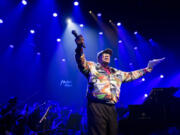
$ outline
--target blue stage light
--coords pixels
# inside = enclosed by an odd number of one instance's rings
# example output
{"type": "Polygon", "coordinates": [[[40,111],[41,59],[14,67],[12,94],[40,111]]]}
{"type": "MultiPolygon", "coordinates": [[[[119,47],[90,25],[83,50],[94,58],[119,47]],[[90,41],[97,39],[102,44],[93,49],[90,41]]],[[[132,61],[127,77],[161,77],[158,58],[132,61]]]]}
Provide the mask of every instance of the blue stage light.
{"type": "Polygon", "coordinates": [[[10,48],[14,48],[14,45],[9,45],[10,48]]]}
{"type": "Polygon", "coordinates": [[[76,0],[74,3],[74,6],[78,6],[79,4],[78,0],[77,2],[76,0]]]}
{"type": "Polygon", "coordinates": [[[37,55],[41,55],[41,53],[39,52],[37,52],[37,55]]]}
{"type": "Polygon", "coordinates": [[[134,64],[131,62],[130,61],[129,66],[132,66],[134,64]]]}
{"type": "Polygon", "coordinates": [[[69,17],[67,20],[68,25],[69,24],[73,23],[72,22],[72,21],[69,17]]]}
{"type": "Polygon", "coordinates": [[[122,43],[122,40],[119,40],[118,43],[122,43]]]}
{"type": "Polygon", "coordinates": [[[59,15],[57,13],[53,13],[53,17],[57,17],[59,15]]]}
{"type": "Polygon", "coordinates": [[[139,33],[136,31],[133,33],[136,35],[139,33]]]}
{"type": "Polygon", "coordinates": [[[31,29],[30,32],[32,34],[36,33],[35,32],[35,30],[31,29]]]}
{"type": "Polygon", "coordinates": [[[148,96],[148,94],[144,94],[144,97],[147,98],[148,96]]]}
{"type": "Polygon", "coordinates": [[[121,26],[121,23],[119,22],[118,21],[117,26],[121,26]]]}
{"type": "Polygon", "coordinates": [[[115,61],[119,60],[115,57],[114,60],[115,61]]]}
{"type": "Polygon", "coordinates": [[[99,32],[99,35],[103,35],[103,32],[99,32]]]}
{"type": "Polygon", "coordinates": [[[63,62],[65,62],[67,60],[63,58],[62,61],[63,62]]]}
{"type": "Polygon", "coordinates": [[[98,13],[97,16],[100,17],[103,15],[100,13],[98,13]]]}
{"type": "Polygon", "coordinates": [[[164,75],[160,75],[160,78],[164,78],[164,75]]]}
{"type": "Polygon", "coordinates": [[[56,41],[58,42],[61,42],[61,39],[59,38],[58,37],[56,41]]]}
{"type": "Polygon", "coordinates": [[[136,46],[135,45],[134,50],[138,50],[138,47],[136,46]]]}
{"type": "Polygon", "coordinates": [[[142,81],[145,81],[145,78],[142,78],[142,81]]]}
{"type": "Polygon", "coordinates": [[[26,0],[22,0],[22,4],[25,5],[27,5],[27,1],[26,0]]]}
{"type": "Polygon", "coordinates": [[[82,24],[79,25],[81,28],[85,26],[82,24]]]}
{"type": "Polygon", "coordinates": [[[0,18],[0,24],[4,23],[3,22],[2,18],[1,20],[0,18]]]}
{"type": "Polygon", "coordinates": [[[149,39],[149,42],[152,42],[152,39],[149,39]]]}

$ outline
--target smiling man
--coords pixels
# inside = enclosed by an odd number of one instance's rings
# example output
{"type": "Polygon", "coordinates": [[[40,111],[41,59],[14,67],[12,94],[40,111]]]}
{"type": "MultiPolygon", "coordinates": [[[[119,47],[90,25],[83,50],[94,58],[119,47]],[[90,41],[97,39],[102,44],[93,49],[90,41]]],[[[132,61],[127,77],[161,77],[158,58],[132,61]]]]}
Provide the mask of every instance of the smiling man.
{"type": "Polygon", "coordinates": [[[88,134],[91,135],[117,135],[118,130],[117,117],[117,113],[115,108],[115,104],[117,103],[119,99],[120,89],[122,83],[125,82],[131,81],[139,78],[147,73],[152,71],[152,68],[157,64],[164,59],[159,59],[153,60],[149,62],[147,67],[145,68],[130,72],[125,72],[109,66],[110,60],[111,55],[112,57],[112,50],[110,49],[106,49],[102,51],[101,51],[97,54],[97,58],[98,62],[96,63],[91,61],[87,61],[83,52],[84,39],[82,35],[79,35],[75,40],[77,47],[75,51],[76,53],[75,55],[76,61],[78,65],[79,70],[83,73],[88,80],[88,85],[87,98],[88,102],[87,106],[88,128],[88,134]]]}

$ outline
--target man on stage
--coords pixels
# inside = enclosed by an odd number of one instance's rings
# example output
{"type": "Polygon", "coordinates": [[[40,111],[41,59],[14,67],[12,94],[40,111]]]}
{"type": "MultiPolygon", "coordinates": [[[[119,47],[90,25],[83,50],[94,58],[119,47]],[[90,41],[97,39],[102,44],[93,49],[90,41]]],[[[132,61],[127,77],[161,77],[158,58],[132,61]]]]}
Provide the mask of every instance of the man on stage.
{"type": "Polygon", "coordinates": [[[98,63],[97,63],[90,61],[86,61],[84,53],[83,54],[84,39],[82,35],[80,35],[76,37],[75,41],[77,45],[75,57],[78,65],[79,70],[83,73],[88,80],[88,85],[87,98],[88,102],[87,106],[88,128],[88,134],[91,135],[117,135],[118,133],[117,113],[115,108],[115,104],[118,102],[119,98],[120,91],[120,87],[123,82],[126,82],[134,80],[139,78],[147,73],[151,72],[153,67],[164,59],[159,59],[153,60],[149,62],[147,67],[146,68],[130,72],[126,72],[116,69],[112,67],[109,67],[110,59],[112,55],[112,50],[110,49],[106,49],[98,53],[97,56],[98,63]]]}

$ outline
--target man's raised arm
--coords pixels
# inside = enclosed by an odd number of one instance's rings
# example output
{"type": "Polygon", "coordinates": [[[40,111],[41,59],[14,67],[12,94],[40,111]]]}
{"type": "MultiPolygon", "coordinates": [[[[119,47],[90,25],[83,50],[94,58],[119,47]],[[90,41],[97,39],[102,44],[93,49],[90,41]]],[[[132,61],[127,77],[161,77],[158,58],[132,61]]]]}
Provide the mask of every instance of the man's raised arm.
{"type": "Polygon", "coordinates": [[[130,72],[128,72],[120,71],[120,73],[122,77],[122,81],[124,82],[128,82],[134,80],[135,80],[141,77],[147,73],[152,71],[152,69],[147,67],[147,68],[137,70],[130,72]]]}
{"type": "Polygon", "coordinates": [[[122,81],[125,82],[126,82],[137,79],[149,72],[151,72],[154,67],[158,64],[162,62],[165,58],[160,58],[162,59],[157,59],[151,60],[148,62],[148,66],[147,67],[143,69],[137,70],[130,72],[126,72],[120,71],[120,73],[122,77],[122,81]]]}
{"type": "Polygon", "coordinates": [[[85,55],[84,55],[82,46],[84,43],[84,39],[82,35],[80,35],[75,39],[76,45],[77,43],[77,48],[75,50],[75,55],[76,61],[78,65],[79,70],[80,70],[87,78],[90,70],[89,69],[88,62],[86,60],[85,55]]]}

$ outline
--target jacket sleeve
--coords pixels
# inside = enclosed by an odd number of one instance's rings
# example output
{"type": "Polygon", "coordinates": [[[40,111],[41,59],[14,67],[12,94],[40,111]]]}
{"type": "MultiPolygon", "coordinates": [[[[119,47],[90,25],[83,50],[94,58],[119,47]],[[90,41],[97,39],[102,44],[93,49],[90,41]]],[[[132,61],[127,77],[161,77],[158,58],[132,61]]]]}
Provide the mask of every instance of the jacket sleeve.
{"type": "Polygon", "coordinates": [[[77,47],[75,51],[75,56],[78,67],[81,72],[87,77],[88,77],[90,71],[88,63],[88,60],[87,62],[85,56],[83,52],[83,48],[81,47],[77,47]]]}
{"type": "Polygon", "coordinates": [[[127,82],[138,79],[139,78],[146,74],[146,73],[151,72],[151,69],[147,68],[143,68],[145,69],[134,70],[136,71],[128,72],[120,71],[122,79],[122,82],[127,82]]]}

